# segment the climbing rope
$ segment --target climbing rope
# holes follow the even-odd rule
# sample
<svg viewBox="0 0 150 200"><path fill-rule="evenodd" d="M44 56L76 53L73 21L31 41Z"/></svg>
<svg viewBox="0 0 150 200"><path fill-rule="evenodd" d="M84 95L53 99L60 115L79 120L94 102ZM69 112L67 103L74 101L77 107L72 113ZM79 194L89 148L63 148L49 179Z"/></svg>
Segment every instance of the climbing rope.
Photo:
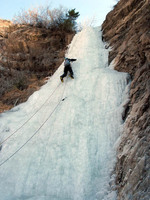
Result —
<svg viewBox="0 0 150 200"><path fill-rule="evenodd" d="M63 98L64 93L66 85L65 83L64 89L62 93L61 97L59 101L53 110L48 117L42 124L34 133L24 144L11 155L5 160L1 163L0 162L0 167L4 164L9 160L16 154L30 141L39 131L46 123L50 118L60 104L61 102L65 100L65 98Z"/></svg>
<svg viewBox="0 0 150 200"><path fill-rule="evenodd" d="M52 96L60 85L62 83L58 84L56 88L54 90L42 105L30 118L26 121L16 130L6 138L0 143L0 146L4 143L12 136L16 133L26 124L38 113L45 104Z"/></svg>

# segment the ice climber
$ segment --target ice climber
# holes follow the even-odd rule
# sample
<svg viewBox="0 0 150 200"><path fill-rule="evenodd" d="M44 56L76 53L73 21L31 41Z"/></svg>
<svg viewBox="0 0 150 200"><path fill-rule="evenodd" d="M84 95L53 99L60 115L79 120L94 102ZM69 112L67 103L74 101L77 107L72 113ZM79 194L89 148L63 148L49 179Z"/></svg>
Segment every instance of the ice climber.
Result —
<svg viewBox="0 0 150 200"><path fill-rule="evenodd" d="M75 61L78 59L73 59L65 58L64 65L64 71L63 75L60 76L61 81L63 82L63 78L67 76L68 70L70 74L70 76L73 80L74 78L73 74L74 76L73 71L71 65L70 61L71 62Z"/></svg>

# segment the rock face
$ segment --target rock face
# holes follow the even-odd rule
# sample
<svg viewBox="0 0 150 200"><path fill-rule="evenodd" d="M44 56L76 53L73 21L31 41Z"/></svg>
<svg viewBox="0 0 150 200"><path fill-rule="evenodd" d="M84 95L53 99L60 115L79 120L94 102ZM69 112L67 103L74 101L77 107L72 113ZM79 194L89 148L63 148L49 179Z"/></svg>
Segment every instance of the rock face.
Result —
<svg viewBox="0 0 150 200"><path fill-rule="evenodd" d="M7 28L12 24L11 21L0 19L0 39L4 36L5 32L5 28Z"/></svg>
<svg viewBox="0 0 150 200"><path fill-rule="evenodd" d="M30 95L35 91L43 84L45 83L45 77L52 75L63 61L64 59L65 53L67 46L71 41L75 33L67 33L63 31L53 31L45 28L41 28L35 27L28 25L14 25L10 22L5 20L0 20L0 89L0 112L9 109L18 104L27 100Z"/></svg>
<svg viewBox="0 0 150 200"><path fill-rule="evenodd" d="M103 38L112 48L109 55L109 62L114 61L116 70L123 72L128 72L131 76L130 101L126 109L126 114L124 117L124 130L122 136L122 140L118 148L116 168L116 182L118 190L118 200L150 200L150 105L150 34L150 0L120 0L111 12L107 16L102 26L103 34Z"/></svg>

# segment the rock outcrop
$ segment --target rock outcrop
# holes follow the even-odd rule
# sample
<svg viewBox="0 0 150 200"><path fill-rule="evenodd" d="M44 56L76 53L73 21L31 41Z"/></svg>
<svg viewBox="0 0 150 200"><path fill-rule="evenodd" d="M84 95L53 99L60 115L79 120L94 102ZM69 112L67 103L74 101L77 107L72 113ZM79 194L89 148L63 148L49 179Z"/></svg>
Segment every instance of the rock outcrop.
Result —
<svg viewBox="0 0 150 200"><path fill-rule="evenodd" d="M5 28L7 28L13 23L11 21L7 20L0 19L0 39L2 39L4 37L5 33Z"/></svg>
<svg viewBox="0 0 150 200"><path fill-rule="evenodd" d="M124 129L121 142L118 148L116 168L116 183L118 191L118 200L150 200L150 0L120 0L111 12L107 16L102 26L103 34L103 39L108 42L112 49L109 54L109 64L112 60L115 64L115 69L122 72L127 72L131 75L130 97L130 101L125 111L126 115L124 118Z"/></svg>
<svg viewBox="0 0 150 200"><path fill-rule="evenodd" d="M29 96L41 86L45 83L45 78L52 75L64 60L65 53L67 46L71 41L75 33L68 33L64 31L57 30L53 31L45 28L40 28L29 25L14 25L10 22L5 20L0 20L0 84L0 112L7 110L18 104L27 100Z"/></svg>

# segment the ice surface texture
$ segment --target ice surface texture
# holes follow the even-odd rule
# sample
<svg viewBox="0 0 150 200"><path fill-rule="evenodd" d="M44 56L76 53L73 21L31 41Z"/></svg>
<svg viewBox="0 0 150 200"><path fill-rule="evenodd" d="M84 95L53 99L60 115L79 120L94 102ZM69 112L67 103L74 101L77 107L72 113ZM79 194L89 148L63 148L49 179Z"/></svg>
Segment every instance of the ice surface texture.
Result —
<svg viewBox="0 0 150 200"><path fill-rule="evenodd" d="M108 67L108 51L101 40L101 33L98 28L93 28L89 27L76 34L68 50L67 57L78 59L72 65L75 77L74 81L68 77L64 78L64 83L60 83L59 77L63 72L63 63L56 72L42 88L31 96L28 101L5 113L0 115L0 141L2 141L7 137L21 125L31 118L28 122L3 144L0 154L0 163L6 160L30 138L45 121L46 122L32 139L17 153L0 167L0 195L2 200L100 200L106 199L116 200L116 193L109 188L110 174L113 169L116 160L115 151L116 153L115 144L120 134L123 124L122 118L123 104L127 97L126 89L127 85L127 74L114 71ZM52 97L48 98L52 93ZM65 101L61 101L64 97ZM34 114L38 109L38 113Z"/></svg>

